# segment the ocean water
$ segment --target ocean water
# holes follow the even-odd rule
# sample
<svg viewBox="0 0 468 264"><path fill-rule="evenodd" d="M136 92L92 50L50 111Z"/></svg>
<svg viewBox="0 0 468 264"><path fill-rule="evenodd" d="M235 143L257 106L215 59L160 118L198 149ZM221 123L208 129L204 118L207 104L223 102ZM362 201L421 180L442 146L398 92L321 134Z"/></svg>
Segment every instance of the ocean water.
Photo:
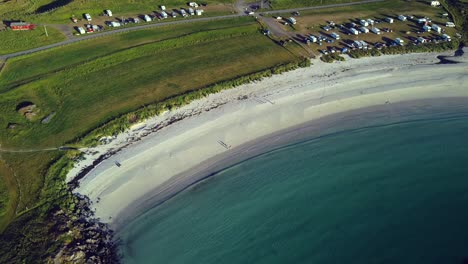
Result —
<svg viewBox="0 0 468 264"><path fill-rule="evenodd" d="M118 232L124 263L194 263L198 264L239 263L407 263L416 264L443 263L468 264L468 116L409 122L341 132L292 145L266 153L227 169L144 214Z"/></svg>

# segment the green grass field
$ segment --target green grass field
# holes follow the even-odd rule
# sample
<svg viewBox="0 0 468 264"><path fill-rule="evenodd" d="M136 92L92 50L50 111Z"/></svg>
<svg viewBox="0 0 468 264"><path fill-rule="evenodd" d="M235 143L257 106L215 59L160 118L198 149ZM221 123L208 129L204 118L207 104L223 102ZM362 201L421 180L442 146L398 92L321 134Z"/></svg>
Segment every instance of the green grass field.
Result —
<svg viewBox="0 0 468 264"><path fill-rule="evenodd" d="M7 54L23 50L31 49L37 47L43 46L65 40L65 36L61 32L56 29L51 27L47 27L48 37L45 33L45 29L43 27L39 27L35 29L30 31L15 31L8 29L0 32L0 55Z"/></svg>
<svg viewBox="0 0 468 264"><path fill-rule="evenodd" d="M363 0L271 0L271 4L272 8L278 10L283 9L287 9L303 7L310 6L318 6L322 5L339 4L343 3L358 2Z"/></svg>
<svg viewBox="0 0 468 264"><path fill-rule="evenodd" d="M0 143L3 148L30 149L59 146L73 140L105 122L123 114L186 92L202 88L212 84L296 60L297 57L259 33L259 27L250 17L238 19L199 23L138 31L101 38L12 59L7 62L0 75ZM20 212L35 206L44 184L44 176L51 162L61 154L54 152L41 152L39 153L14 154L2 153L2 159L11 168L18 182L19 192L13 188L0 188L1 195L11 192L11 198L21 193L20 199L10 199L4 208L16 208L12 204L16 202ZM24 101L30 101L38 106L37 116L30 121L16 111L17 105ZM52 113L56 113L50 123L42 124L40 120ZM6 214L0 217L4 224L12 220L10 215ZM0 170L1 178L6 179L11 175Z"/></svg>

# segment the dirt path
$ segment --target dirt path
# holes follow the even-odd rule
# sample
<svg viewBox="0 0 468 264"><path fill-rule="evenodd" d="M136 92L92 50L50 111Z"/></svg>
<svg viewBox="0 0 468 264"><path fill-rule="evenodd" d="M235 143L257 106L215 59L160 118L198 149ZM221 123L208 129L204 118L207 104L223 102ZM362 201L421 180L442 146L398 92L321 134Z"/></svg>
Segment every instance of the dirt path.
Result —
<svg viewBox="0 0 468 264"><path fill-rule="evenodd" d="M60 151L77 150L77 148L70 147L64 146L47 148L37 149L2 149L0 144L0 153L31 153L36 152L55 151ZM79 150L86 150L86 148L83 148Z"/></svg>
<svg viewBox="0 0 468 264"><path fill-rule="evenodd" d="M46 24L46 26L51 27L52 27L58 30L63 34L65 35L67 39L73 38L74 37L73 32L73 28L68 25L60 24L61 25L53 24Z"/></svg>

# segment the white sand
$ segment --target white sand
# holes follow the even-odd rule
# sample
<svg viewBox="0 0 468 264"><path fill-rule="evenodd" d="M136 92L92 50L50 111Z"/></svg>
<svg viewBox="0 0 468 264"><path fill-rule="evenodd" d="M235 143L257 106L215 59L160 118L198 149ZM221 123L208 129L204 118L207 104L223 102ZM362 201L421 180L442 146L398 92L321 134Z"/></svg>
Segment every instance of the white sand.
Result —
<svg viewBox="0 0 468 264"><path fill-rule="evenodd" d="M171 196L171 188L180 181L183 174L185 182L199 165L222 154L227 155L241 145L266 135L294 126L333 114L376 105L431 98L468 97L468 63L434 65L436 54L412 54L362 59L330 64L315 61L313 67L301 69L213 95L165 115L151 119L114 139L110 143L87 151L87 159L77 164L68 176L70 180L94 159L111 149L117 149L128 144L129 138L137 138L149 133L150 129L178 115L196 114L153 133L132 144L99 165L82 180L77 192L89 196L94 203L96 214L102 221L115 223L124 210L132 210L128 206L135 207L135 201L141 201L158 193ZM229 151L217 142L219 139L233 147ZM207 112L202 110L217 105L222 105ZM123 166L117 167L114 163L117 159ZM243 95L248 95L248 99L240 100Z"/></svg>

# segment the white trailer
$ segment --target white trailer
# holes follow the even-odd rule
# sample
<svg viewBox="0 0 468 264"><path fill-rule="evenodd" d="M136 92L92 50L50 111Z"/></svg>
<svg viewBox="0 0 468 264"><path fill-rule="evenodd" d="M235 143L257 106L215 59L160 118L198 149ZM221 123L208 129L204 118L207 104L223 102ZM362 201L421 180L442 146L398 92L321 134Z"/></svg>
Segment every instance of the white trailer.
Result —
<svg viewBox="0 0 468 264"><path fill-rule="evenodd" d="M148 15L144 15L144 20L147 22L151 22L152 20L150 16Z"/></svg>
<svg viewBox="0 0 468 264"><path fill-rule="evenodd" d="M430 32L431 31L431 27L427 25L424 25L422 28L424 32Z"/></svg>
<svg viewBox="0 0 468 264"><path fill-rule="evenodd" d="M354 35L358 35L359 33L359 31L354 28L350 28L349 31L350 33Z"/></svg>
<svg viewBox="0 0 468 264"><path fill-rule="evenodd" d="M425 18L419 18L418 20L417 18L417 23L422 24L422 23L426 23L427 21L427 19Z"/></svg>
<svg viewBox="0 0 468 264"><path fill-rule="evenodd" d="M195 15L194 9L190 8L189 7L188 12L191 16Z"/></svg>
<svg viewBox="0 0 468 264"><path fill-rule="evenodd" d="M363 33L369 33L369 29L368 28L363 26L364 27L360 27L360 31Z"/></svg>
<svg viewBox="0 0 468 264"><path fill-rule="evenodd" d="M374 25L375 21L372 19L367 19L368 24L370 25Z"/></svg>
<svg viewBox="0 0 468 264"><path fill-rule="evenodd" d="M166 7L163 5L161 5L160 8L163 12L164 11L166 10Z"/></svg>
<svg viewBox="0 0 468 264"><path fill-rule="evenodd" d="M168 18L168 14L164 11L161 12L161 17L164 19Z"/></svg>
<svg viewBox="0 0 468 264"><path fill-rule="evenodd" d="M435 24L433 24L431 28L435 31L439 33L441 33L442 29L441 27Z"/></svg>
<svg viewBox="0 0 468 264"><path fill-rule="evenodd" d="M337 40L341 39L340 38L339 34L338 34L334 32L333 31L330 35L331 37Z"/></svg>
<svg viewBox="0 0 468 264"><path fill-rule="evenodd" d="M86 32L84 28L82 27L78 27L76 28L79 34L85 34Z"/></svg>
<svg viewBox="0 0 468 264"><path fill-rule="evenodd" d="M108 24L112 27L120 27L121 25L121 23L119 22L113 21Z"/></svg>
<svg viewBox="0 0 468 264"><path fill-rule="evenodd" d="M449 35L445 34L443 34L442 37L443 40L447 41L451 41L451 37Z"/></svg>
<svg viewBox="0 0 468 264"><path fill-rule="evenodd" d="M389 23L394 23L394 19L389 17L387 17L386 16L385 21Z"/></svg>
<svg viewBox="0 0 468 264"><path fill-rule="evenodd" d="M204 11L200 9L198 9L195 11L197 16L201 16L202 15Z"/></svg>
<svg viewBox="0 0 468 264"><path fill-rule="evenodd" d="M400 39L401 38L396 38L395 41L396 44L402 46L404 45L404 40Z"/></svg>
<svg viewBox="0 0 468 264"><path fill-rule="evenodd" d="M110 18L111 16L112 18L113 14L111 10L105 10L105 15L109 16Z"/></svg>
<svg viewBox="0 0 468 264"><path fill-rule="evenodd" d="M292 24L295 25L297 22L295 18L291 17L287 20Z"/></svg>
<svg viewBox="0 0 468 264"><path fill-rule="evenodd" d="M91 14L86 13L85 12L84 17L87 21L92 21L92 19L90 15Z"/></svg>
<svg viewBox="0 0 468 264"><path fill-rule="evenodd" d="M371 31L376 34L379 35L381 34L381 32L379 28L374 27L370 29L372 30Z"/></svg>
<svg viewBox="0 0 468 264"><path fill-rule="evenodd" d="M184 10L186 9L180 9L180 12L183 17L187 17L188 16L186 11Z"/></svg>
<svg viewBox="0 0 468 264"><path fill-rule="evenodd" d="M407 21L407 17L403 15L399 15L398 18L400 21Z"/></svg>
<svg viewBox="0 0 468 264"><path fill-rule="evenodd" d="M360 22L361 25L364 26L368 26L369 24L369 22L365 20L361 19Z"/></svg>
<svg viewBox="0 0 468 264"><path fill-rule="evenodd" d="M446 25L444 26L449 27L455 27L455 24L452 22L446 22Z"/></svg>

